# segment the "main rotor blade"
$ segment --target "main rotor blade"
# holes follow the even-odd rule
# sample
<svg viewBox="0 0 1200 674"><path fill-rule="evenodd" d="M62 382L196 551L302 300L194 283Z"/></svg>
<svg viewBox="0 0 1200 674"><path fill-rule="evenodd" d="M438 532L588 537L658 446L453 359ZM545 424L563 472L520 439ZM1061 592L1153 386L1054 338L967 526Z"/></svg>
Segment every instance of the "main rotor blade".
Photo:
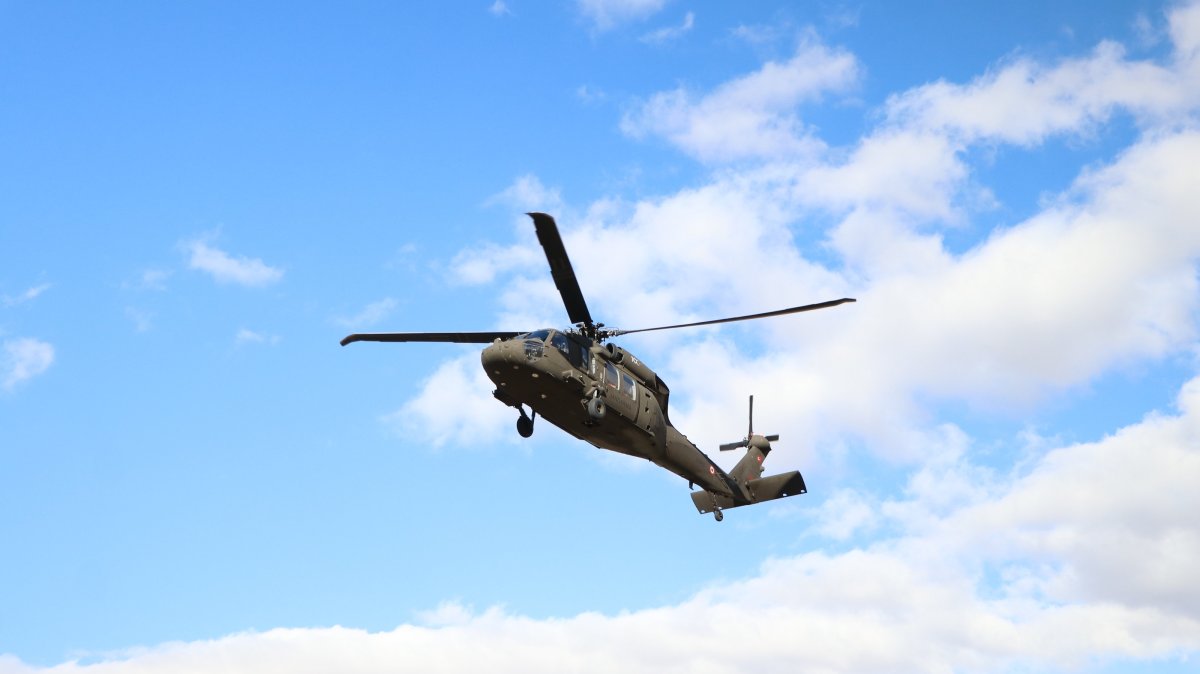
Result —
<svg viewBox="0 0 1200 674"><path fill-rule="evenodd" d="M555 284L560 293L571 322L575 324L583 323L591 326L592 320L565 248L553 217L544 213L532 212L527 214L533 219L538 239L545 252Z"/></svg>
<svg viewBox="0 0 1200 674"><path fill-rule="evenodd" d="M614 330L607 332L608 336L617 336L642 332L709 325L773 317L833 307L844 303L855 302L855 298L843 298L841 299L755 314L681 324L630 330Z"/></svg>
<svg viewBox="0 0 1200 674"><path fill-rule="evenodd" d="M440 332L430 333L374 333L352 334L341 340L341 346L360 341L389 342L438 342L461 343L489 343L497 339L507 339L522 333L514 332Z"/></svg>

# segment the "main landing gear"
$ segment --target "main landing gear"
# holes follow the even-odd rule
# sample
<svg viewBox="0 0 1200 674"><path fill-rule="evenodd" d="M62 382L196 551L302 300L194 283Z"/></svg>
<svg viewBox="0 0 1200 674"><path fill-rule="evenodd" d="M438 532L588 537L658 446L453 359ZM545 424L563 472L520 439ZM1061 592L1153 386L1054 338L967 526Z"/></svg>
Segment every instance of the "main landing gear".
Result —
<svg viewBox="0 0 1200 674"><path fill-rule="evenodd" d="M533 433L534 425L534 418L536 418L536 412L532 412L533 416L527 416L523 407L517 406L520 412L520 416L515 424L518 432L521 437L526 438L530 437Z"/></svg>
<svg viewBox="0 0 1200 674"><path fill-rule="evenodd" d="M598 422L606 416L606 406L604 398L597 392L587 403L586 408L588 415L593 422Z"/></svg>
<svg viewBox="0 0 1200 674"><path fill-rule="evenodd" d="M598 388L593 390L586 399L581 401L584 405L586 411L587 417L583 422L585 427L593 427L599 424L606 414L607 408L605 400Z"/></svg>

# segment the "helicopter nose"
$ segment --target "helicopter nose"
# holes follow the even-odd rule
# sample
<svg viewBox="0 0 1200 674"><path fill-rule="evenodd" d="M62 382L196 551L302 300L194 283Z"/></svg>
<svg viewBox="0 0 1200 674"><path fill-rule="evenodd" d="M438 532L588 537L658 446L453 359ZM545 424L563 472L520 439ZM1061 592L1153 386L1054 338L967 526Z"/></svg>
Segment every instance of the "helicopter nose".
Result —
<svg viewBox="0 0 1200 674"><path fill-rule="evenodd" d="M481 354L481 363L488 375L498 375L501 367L507 359L507 352L506 343L497 341L484 348Z"/></svg>

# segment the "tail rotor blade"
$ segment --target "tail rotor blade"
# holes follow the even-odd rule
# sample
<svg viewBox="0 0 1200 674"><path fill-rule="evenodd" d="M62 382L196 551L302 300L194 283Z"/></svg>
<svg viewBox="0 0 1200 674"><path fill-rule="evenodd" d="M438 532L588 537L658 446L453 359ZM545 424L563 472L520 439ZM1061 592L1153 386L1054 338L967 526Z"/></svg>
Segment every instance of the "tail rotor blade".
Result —
<svg viewBox="0 0 1200 674"><path fill-rule="evenodd" d="M778 441L780 436L777 434L771 434L773 435L769 435L765 436L765 439L769 442L773 442Z"/></svg>
<svg viewBox="0 0 1200 674"><path fill-rule="evenodd" d="M752 393L749 397L749 418L747 438L753 435L753 403L754 397Z"/></svg>
<svg viewBox="0 0 1200 674"><path fill-rule="evenodd" d="M738 442L721 444L719 447L719 451L727 451L747 446L747 441L743 440Z"/></svg>

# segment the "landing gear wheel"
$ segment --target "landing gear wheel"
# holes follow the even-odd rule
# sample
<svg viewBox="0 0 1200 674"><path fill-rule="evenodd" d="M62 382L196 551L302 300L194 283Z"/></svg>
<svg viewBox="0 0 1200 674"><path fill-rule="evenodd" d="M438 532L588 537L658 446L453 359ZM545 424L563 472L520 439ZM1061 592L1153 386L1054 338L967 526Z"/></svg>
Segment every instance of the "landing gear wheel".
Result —
<svg viewBox="0 0 1200 674"><path fill-rule="evenodd" d="M534 419L525 415L523 409L522 412L516 423L516 427L518 432L521 437L526 438L530 437L533 433L534 425Z"/></svg>
<svg viewBox="0 0 1200 674"><path fill-rule="evenodd" d="M718 509L713 512L715 520L719 522L723 520L724 516L722 511Z"/></svg>
<svg viewBox="0 0 1200 674"><path fill-rule="evenodd" d="M597 421L603 419L606 413L606 405L604 399L598 396L589 400L586 407L588 415L592 420Z"/></svg>

